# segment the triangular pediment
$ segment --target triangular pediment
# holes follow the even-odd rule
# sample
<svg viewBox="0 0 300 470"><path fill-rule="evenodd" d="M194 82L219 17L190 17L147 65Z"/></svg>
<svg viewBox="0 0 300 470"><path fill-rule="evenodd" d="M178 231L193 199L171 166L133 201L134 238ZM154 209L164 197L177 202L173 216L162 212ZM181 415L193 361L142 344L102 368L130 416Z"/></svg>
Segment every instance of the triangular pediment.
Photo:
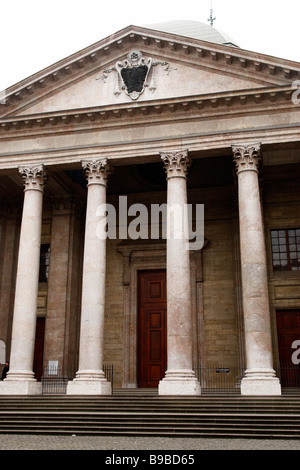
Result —
<svg viewBox="0 0 300 470"><path fill-rule="evenodd" d="M0 116L5 117L51 113L128 104L135 107L142 103L196 96L202 96L214 94L231 94L241 91L287 86L300 77L300 64L247 51L234 47L221 45L138 27L131 26L53 65L6 90L0 104ZM121 74L122 68L132 68L138 64L131 63L128 54L133 51L139 51L141 63L148 68L141 86L143 91L130 94Z"/></svg>

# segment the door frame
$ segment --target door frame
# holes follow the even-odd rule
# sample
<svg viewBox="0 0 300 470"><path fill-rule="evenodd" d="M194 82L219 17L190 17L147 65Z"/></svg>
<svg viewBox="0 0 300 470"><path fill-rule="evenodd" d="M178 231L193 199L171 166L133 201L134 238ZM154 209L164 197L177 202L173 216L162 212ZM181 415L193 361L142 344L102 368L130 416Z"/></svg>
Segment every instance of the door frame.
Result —
<svg viewBox="0 0 300 470"><path fill-rule="evenodd" d="M123 308L124 312L123 333L123 373L122 388L138 388L137 366L138 344L138 271L145 270L155 270L166 269L166 240L137 240L133 242L131 240L121 242L117 247L117 251L123 255ZM202 274L202 250L197 251L191 251L190 256L191 285L192 301L192 324L196 326L193 330L193 361L196 367L200 367L200 363L205 364L204 337L204 318L203 297Z"/></svg>

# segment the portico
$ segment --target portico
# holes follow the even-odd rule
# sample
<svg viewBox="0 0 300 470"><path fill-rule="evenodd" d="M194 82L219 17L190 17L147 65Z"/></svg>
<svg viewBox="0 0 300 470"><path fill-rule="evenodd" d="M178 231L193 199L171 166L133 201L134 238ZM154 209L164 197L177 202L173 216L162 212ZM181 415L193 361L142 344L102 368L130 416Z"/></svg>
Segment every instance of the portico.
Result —
<svg viewBox="0 0 300 470"><path fill-rule="evenodd" d="M299 194L299 107L291 105L293 90L291 79L300 75L300 65L259 55L230 46L212 44L131 26L110 42L102 41L82 57L76 54L61 64L54 65L42 85L42 73L33 78L36 92L28 95L29 82L18 100L16 87L10 90L0 118L1 244L1 331L10 365L7 379L0 383L0 394L32 395L41 393L41 387L34 374L37 318L44 318L43 368L55 363L57 368L74 371L66 392L71 395L110 395L112 386L105 377L103 366L106 361L114 364L114 380L118 387L138 388L141 363L152 374L147 383L156 385L160 395L201 395L203 383L194 370L211 366L242 367L241 393L245 395L281 395L281 387L276 367L280 358L276 321L277 310L300 308L298 268L285 275L274 272L270 234L271 229L297 229L300 225L297 202ZM150 210L154 204L178 209L168 219L159 221L159 238L151 238L151 230L139 231L148 235L132 238L125 225L131 223L139 204ZM127 53L138 50L139 64L148 64L149 72L139 95L126 93L118 80ZM204 243L195 249L188 244L188 222L184 206L204 205ZM116 212L117 233L127 233L124 238L99 237L99 207L109 203ZM41 245L48 247L49 263L46 279L39 279ZM142 273L154 273L144 290L141 286ZM119 198L126 198L130 210L126 219ZM140 354L152 360L140 362ZM85 102L98 95L94 104ZM161 237L161 229L166 229L167 237Z"/></svg>

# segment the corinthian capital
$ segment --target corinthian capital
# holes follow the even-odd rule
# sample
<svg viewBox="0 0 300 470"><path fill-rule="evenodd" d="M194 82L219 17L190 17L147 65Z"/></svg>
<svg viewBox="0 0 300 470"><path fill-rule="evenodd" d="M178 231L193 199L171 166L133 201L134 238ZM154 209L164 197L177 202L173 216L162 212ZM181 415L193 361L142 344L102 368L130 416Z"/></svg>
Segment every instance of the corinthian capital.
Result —
<svg viewBox="0 0 300 470"><path fill-rule="evenodd" d="M237 173L249 170L258 171L258 164L260 160L260 144L241 146L232 146L233 154L237 170Z"/></svg>
<svg viewBox="0 0 300 470"><path fill-rule="evenodd" d="M167 174L167 179L174 177L182 177L186 178L187 172L190 165L191 161L188 155L188 150L183 150L181 151L175 151L171 152L161 153L161 158L164 164L165 169Z"/></svg>
<svg viewBox="0 0 300 470"><path fill-rule="evenodd" d="M110 173L109 165L108 164L107 159L100 159L102 160L83 161L82 164L88 184L88 185L93 184L101 184L106 186L107 184L108 177Z"/></svg>
<svg viewBox="0 0 300 470"><path fill-rule="evenodd" d="M22 176L23 181L25 190L34 190L43 191L46 180L46 175L43 164L35 166L25 166L19 167L19 172Z"/></svg>

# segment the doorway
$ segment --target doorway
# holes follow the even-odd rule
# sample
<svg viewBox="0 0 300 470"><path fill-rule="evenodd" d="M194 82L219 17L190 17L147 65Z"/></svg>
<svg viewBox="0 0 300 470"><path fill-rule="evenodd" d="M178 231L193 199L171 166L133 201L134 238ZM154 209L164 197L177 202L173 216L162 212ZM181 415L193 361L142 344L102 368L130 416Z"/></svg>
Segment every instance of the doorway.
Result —
<svg viewBox="0 0 300 470"><path fill-rule="evenodd" d="M158 387L158 383L165 375L167 360L167 321L166 317L167 313L166 288L166 270L151 270L147 271L138 271L138 360L137 364L138 374L138 386L142 388Z"/></svg>
<svg viewBox="0 0 300 470"><path fill-rule="evenodd" d="M278 342L280 366L280 378L282 387L300 387L300 365L293 363L292 356L296 349L292 346L295 340L300 340L300 310L277 310L277 322ZM297 349L299 349L298 345Z"/></svg>

